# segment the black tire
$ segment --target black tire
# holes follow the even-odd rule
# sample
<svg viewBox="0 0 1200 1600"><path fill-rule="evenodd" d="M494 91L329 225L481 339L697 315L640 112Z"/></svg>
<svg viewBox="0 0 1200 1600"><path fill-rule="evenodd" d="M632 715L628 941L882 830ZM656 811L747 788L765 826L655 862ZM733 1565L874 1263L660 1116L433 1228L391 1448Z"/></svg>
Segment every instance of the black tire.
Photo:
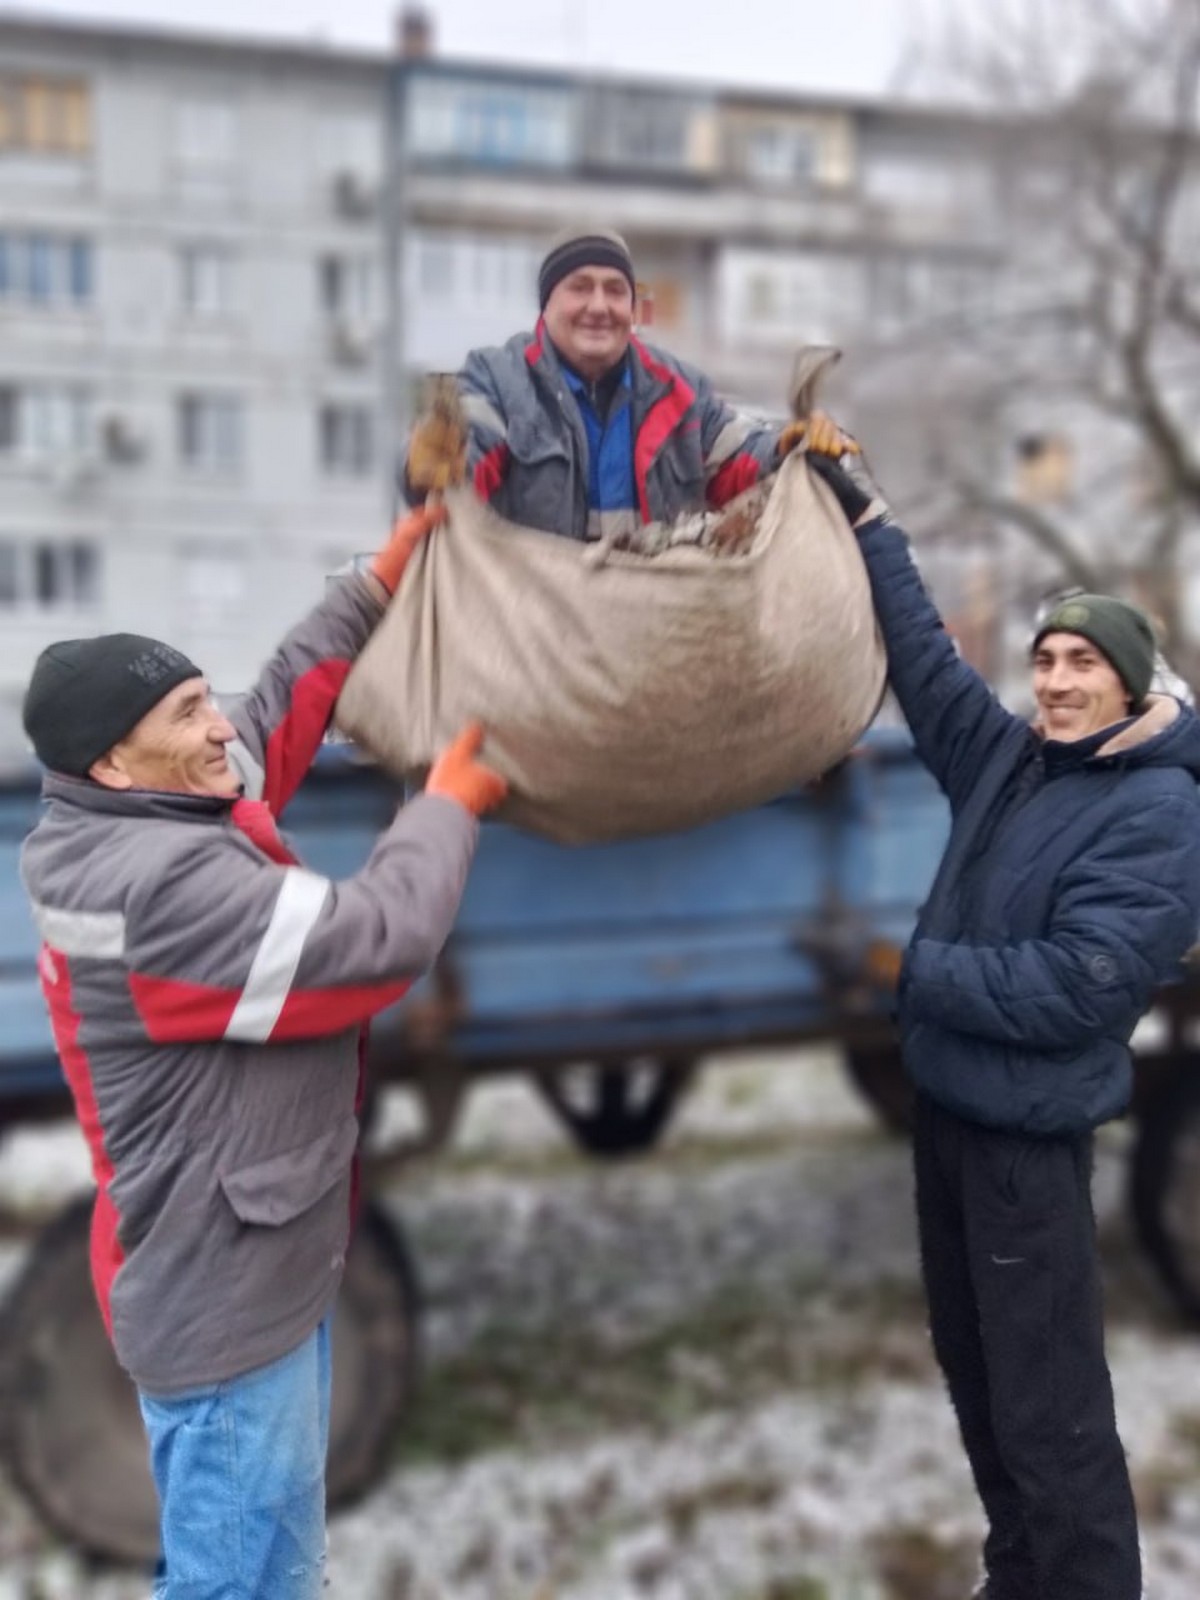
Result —
<svg viewBox="0 0 1200 1600"><path fill-rule="evenodd" d="M72 1201L40 1235L4 1306L0 1340L0 1444L12 1476L50 1528L89 1554L130 1562L149 1563L158 1549L157 1506L148 1466L146 1443L134 1388L112 1354L91 1287L89 1259L91 1196Z"/></svg>
<svg viewBox="0 0 1200 1600"><path fill-rule="evenodd" d="M0 1450L15 1481L50 1527L89 1555L130 1563L150 1564L158 1550L157 1508L135 1389L114 1358L91 1288L88 1247L92 1198L73 1201L39 1237L0 1314ZM382 1211L366 1205L350 1251L333 1334L333 1391L328 1479L330 1507L353 1500L376 1482L416 1382L418 1301L414 1273L400 1236Z"/></svg>
<svg viewBox="0 0 1200 1600"><path fill-rule="evenodd" d="M540 1093L581 1148L588 1153L604 1159L615 1159L647 1151L657 1143L694 1078L696 1063L690 1059L639 1057L617 1062L584 1062L538 1076Z"/></svg>
<svg viewBox="0 0 1200 1600"><path fill-rule="evenodd" d="M861 1096L873 1109L883 1127L897 1136L910 1137L912 1132L915 1112L915 1092L903 1066L898 1046L892 1043L869 1047L846 1047L845 1064L848 1078Z"/></svg>
<svg viewBox="0 0 1200 1600"><path fill-rule="evenodd" d="M1200 1060L1184 1055L1140 1108L1129 1176L1129 1202L1135 1231L1146 1253L1184 1317L1200 1324Z"/></svg>
<svg viewBox="0 0 1200 1600"><path fill-rule="evenodd" d="M328 1502L332 1510L351 1503L375 1486L386 1466L399 1429L419 1381L421 1300L415 1269L398 1225L374 1202L365 1203L348 1256L333 1329L333 1385L327 1479Z"/></svg>

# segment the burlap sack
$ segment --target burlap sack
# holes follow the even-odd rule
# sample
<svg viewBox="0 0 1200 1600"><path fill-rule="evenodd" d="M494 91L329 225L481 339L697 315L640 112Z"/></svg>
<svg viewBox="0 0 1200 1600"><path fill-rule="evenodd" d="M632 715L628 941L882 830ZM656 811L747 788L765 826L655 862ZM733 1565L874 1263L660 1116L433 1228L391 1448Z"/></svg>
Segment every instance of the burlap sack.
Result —
<svg viewBox="0 0 1200 1600"><path fill-rule="evenodd" d="M484 756L508 778L512 791L501 816L561 842L586 842L688 827L773 797L818 776L845 755L874 715L884 686L885 660L857 542L828 490L795 453L776 475L752 550L736 557L677 547L654 557L609 551L506 523L466 489L448 495L449 521L422 544L381 624L348 678L337 707L337 725L395 775L415 779L467 721L480 718L488 729Z"/></svg>

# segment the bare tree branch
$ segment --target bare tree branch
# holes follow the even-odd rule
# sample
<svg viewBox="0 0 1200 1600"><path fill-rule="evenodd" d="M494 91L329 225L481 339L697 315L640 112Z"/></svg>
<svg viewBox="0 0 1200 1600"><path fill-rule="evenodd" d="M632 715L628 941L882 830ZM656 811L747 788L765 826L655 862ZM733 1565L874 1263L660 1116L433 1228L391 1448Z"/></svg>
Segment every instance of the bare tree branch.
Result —
<svg viewBox="0 0 1200 1600"><path fill-rule="evenodd" d="M985 512L997 520L1021 529L1038 548L1053 558L1069 581L1086 589L1095 589L1098 584L1097 571L1075 546L1066 529L1038 508L1013 496L990 490L975 482L959 478L954 486L962 502L973 509Z"/></svg>

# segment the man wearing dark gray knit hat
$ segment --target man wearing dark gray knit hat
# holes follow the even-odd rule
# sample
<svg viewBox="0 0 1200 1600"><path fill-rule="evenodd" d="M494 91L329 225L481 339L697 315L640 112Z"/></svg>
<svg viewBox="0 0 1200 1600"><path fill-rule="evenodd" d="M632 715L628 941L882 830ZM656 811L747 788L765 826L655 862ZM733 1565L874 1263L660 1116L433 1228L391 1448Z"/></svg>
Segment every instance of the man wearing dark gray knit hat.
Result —
<svg viewBox="0 0 1200 1600"><path fill-rule="evenodd" d="M325 1472L331 1380L330 1325L351 1229L362 1027L423 972L451 929L477 838L477 817L504 796L504 780L476 759L483 730L472 725L434 762L423 794L401 809L358 873L335 884L298 864L274 825L316 752L349 668L375 628L412 552L440 518L431 507L406 517L364 574L348 574L286 638L255 687L222 712L195 664L167 644L135 634L54 643L37 659L24 705L25 729L47 769L42 817L21 850L21 876L42 941L38 968L58 1051L91 1149L97 1191L90 1254L94 1288L116 1356L137 1387L161 1514L156 1599L319 1600L325 1560Z"/></svg>
<svg viewBox="0 0 1200 1600"><path fill-rule="evenodd" d="M539 269L537 287L541 316L534 331L512 337L503 347L471 351L457 380L462 416L436 411L419 422L410 441L400 481L410 501L469 478L477 492L511 522L577 539L619 538L642 524L721 505L777 468L783 456L803 438L803 423L770 429L741 415L717 397L704 375L634 336L638 288L631 251L621 235L604 225L567 228L550 242Z"/></svg>

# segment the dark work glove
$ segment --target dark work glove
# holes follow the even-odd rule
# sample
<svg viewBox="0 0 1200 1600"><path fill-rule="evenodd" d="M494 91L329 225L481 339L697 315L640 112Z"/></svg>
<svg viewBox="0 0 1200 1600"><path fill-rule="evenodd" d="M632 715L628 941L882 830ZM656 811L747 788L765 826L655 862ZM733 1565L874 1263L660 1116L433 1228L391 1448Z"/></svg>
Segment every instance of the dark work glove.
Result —
<svg viewBox="0 0 1200 1600"><path fill-rule="evenodd" d="M890 515L890 508L873 481L861 454L846 454L836 461L826 455L809 452L807 459L810 467L825 481L836 497L842 510L852 527L880 516Z"/></svg>

